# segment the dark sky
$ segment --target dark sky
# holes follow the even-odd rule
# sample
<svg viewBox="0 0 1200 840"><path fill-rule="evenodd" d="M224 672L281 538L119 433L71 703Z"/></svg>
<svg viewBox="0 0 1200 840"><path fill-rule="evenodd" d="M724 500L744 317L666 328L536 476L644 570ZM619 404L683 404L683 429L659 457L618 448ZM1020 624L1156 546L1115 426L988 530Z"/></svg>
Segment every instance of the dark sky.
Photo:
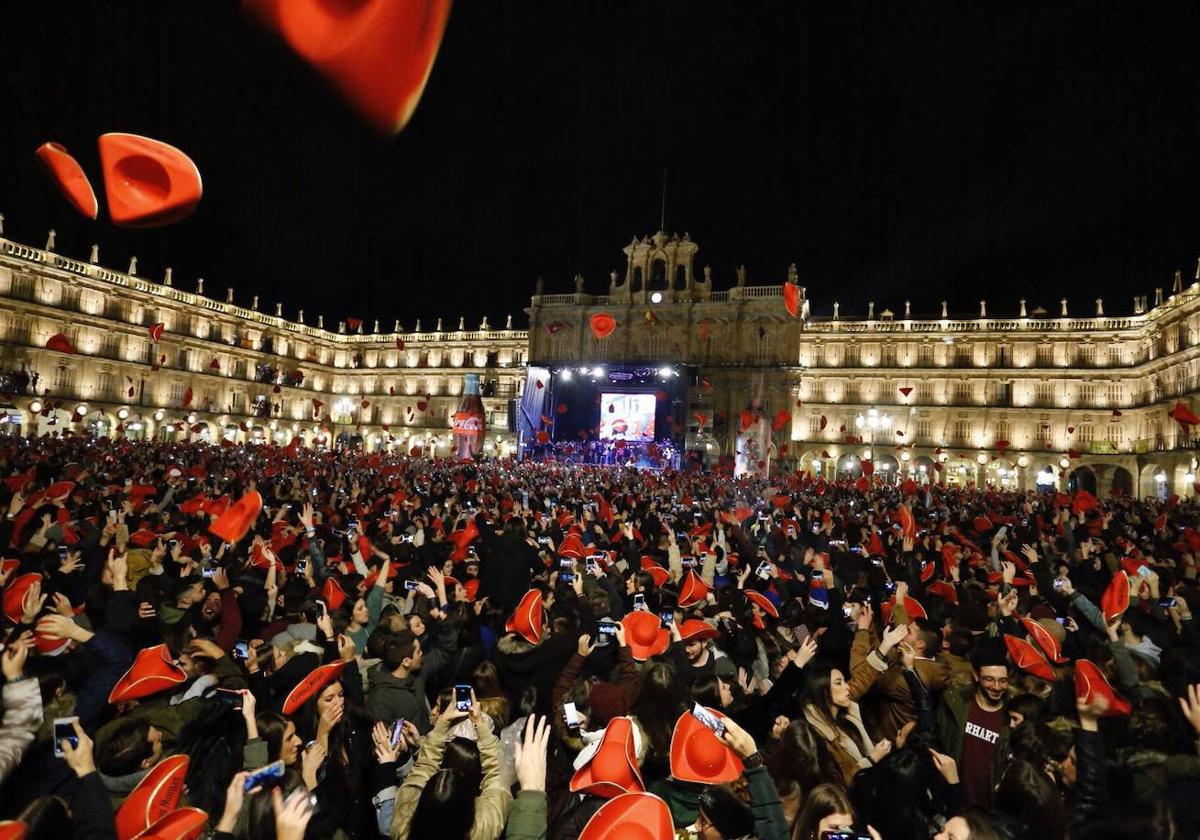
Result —
<svg viewBox="0 0 1200 840"><path fill-rule="evenodd" d="M1064 294L1081 315L1103 294L1109 314L1129 312L1133 293L1150 293L1180 267L1190 280L1200 248L1200 4L1089 2L1066 3L534 2L459 0L420 107L406 131L387 142L370 133L299 60L245 20L229 0L6 0L0 4L0 203L9 237L41 245L50 226L59 231L59 250L82 258L97 240L105 264L122 269L136 252L142 275L158 277L168 263L185 289L202 275L214 297L233 284L243 305L253 294L314 316L434 321L521 313L540 274L549 291L569 291L576 271L599 294L629 238L658 228L662 168L670 170L666 229L691 232L722 288L733 284L734 267L745 262L751 284L779 283L794 260L819 316L840 298L844 315L865 312L866 301L932 314L945 296L955 311L972 312L988 297L990 315L1014 312L1021 295L1052 310ZM75 216L41 172L32 150L55 139L76 153L102 193L94 138L106 131L144 132L188 151L205 176L205 197L194 216L167 229L126 231Z"/></svg>

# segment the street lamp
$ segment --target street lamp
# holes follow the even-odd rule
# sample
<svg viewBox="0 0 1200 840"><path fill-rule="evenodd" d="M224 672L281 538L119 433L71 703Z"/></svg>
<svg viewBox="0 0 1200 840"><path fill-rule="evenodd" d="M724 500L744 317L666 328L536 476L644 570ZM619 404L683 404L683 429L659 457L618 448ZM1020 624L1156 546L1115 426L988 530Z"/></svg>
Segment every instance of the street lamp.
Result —
<svg viewBox="0 0 1200 840"><path fill-rule="evenodd" d="M877 431L881 429L886 431L892 428L892 417L887 414L881 414L874 408L870 408L865 416L861 413L856 416L854 422L856 427L860 432L866 429L869 434L870 448L868 458L875 448L875 436Z"/></svg>

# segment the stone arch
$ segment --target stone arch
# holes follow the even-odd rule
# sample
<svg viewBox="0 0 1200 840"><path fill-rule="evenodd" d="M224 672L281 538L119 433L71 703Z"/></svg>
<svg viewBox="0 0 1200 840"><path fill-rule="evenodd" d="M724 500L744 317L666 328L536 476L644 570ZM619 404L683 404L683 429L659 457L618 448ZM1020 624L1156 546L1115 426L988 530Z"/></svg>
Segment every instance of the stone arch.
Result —
<svg viewBox="0 0 1200 840"><path fill-rule="evenodd" d="M1098 482L1096 473L1090 466L1080 465L1070 472L1067 479L1066 492L1073 493L1080 490L1084 490L1094 495L1098 493Z"/></svg>
<svg viewBox="0 0 1200 840"><path fill-rule="evenodd" d="M665 255L660 252L652 255L648 263L649 271L649 276L646 283L646 292L667 291L671 283L671 277L669 276L670 264Z"/></svg>
<svg viewBox="0 0 1200 840"><path fill-rule="evenodd" d="M1112 472L1111 479L1111 485L1114 490L1118 491L1121 495L1132 496L1135 490L1133 474L1123 466L1115 466Z"/></svg>
<svg viewBox="0 0 1200 840"><path fill-rule="evenodd" d="M936 483L938 473L935 466L935 461L930 456L924 455L918 455L913 458L910 463L910 477L919 483Z"/></svg>
<svg viewBox="0 0 1200 840"><path fill-rule="evenodd" d="M1145 464L1141 469L1139 476L1139 498L1154 497L1165 500L1169 494L1169 479L1164 468L1154 462ZM1160 474L1164 476L1164 480L1160 481L1155 478Z"/></svg>
<svg viewBox="0 0 1200 840"><path fill-rule="evenodd" d="M682 263L675 265L673 289L676 291L685 291L688 285L687 272L687 266Z"/></svg>
<svg viewBox="0 0 1200 840"><path fill-rule="evenodd" d="M630 291L634 293L641 292L644 284L643 270L641 266L635 266L633 269L633 274Z"/></svg>
<svg viewBox="0 0 1200 840"><path fill-rule="evenodd" d="M836 473L835 477L840 480L845 479L855 479L862 475L861 461L858 455L851 453L845 453L837 457L836 462Z"/></svg>
<svg viewBox="0 0 1200 840"><path fill-rule="evenodd" d="M876 476L885 480L889 484L894 483L900 479L900 463L892 454L876 454L874 458L875 462Z"/></svg>

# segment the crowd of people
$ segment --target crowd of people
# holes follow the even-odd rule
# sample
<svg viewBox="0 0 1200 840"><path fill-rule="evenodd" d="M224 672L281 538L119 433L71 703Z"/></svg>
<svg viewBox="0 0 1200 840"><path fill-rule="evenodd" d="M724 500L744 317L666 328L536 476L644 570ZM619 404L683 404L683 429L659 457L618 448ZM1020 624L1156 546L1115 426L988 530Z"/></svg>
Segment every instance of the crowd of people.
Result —
<svg viewBox="0 0 1200 840"><path fill-rule="evenodd" d="M486 460L472 463L274 447L226 447L72 437L0 438L4 711L0 752L0 838L374 838L673 838L788 840L1196 837L1200 829L1200 646L1195 625L1200 511L1195 502L937 487L831 483L793 474L753 482L711 473Z"/></svg>
<svg viewBox="0 0 1200 840"><path fill-rule="evenodd" d="M668 437L654 441L627 441L623 439L553 440L540 441L534 437L526 443L525 452L527 459L539 462L554 462L571 466L609 466L659 470L667 469L678 470L684 466L684 455ZM692 470L697 469L701 466L694 457L686 463Z"/></svg>

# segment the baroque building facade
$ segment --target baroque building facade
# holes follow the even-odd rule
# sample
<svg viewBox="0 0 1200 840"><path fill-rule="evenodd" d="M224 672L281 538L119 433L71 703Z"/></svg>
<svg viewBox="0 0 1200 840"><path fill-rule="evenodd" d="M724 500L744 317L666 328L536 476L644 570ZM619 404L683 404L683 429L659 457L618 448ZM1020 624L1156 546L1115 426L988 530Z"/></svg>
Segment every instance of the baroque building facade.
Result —
<svg viewBox="0 0 1200 840"><path fill-rule="evenodd" d="M752 286L741 268L732 287L717 291L710 269L695 273L697 242L661 232L625 246L625 269L611 274L607 295L589 295L577 276L574 294L545 294L540 281L529 306L529 330L488 326L404 330L349 322L308 324L302 311L294 318L235 304L231 288L221 300L175 287L169 269L160 282L101 266L95 247L87 262L57 254L52 239L41 249L5 239L0 231L0 429L34 435L66 430L144 438L287 443L297 435L305 445L360 439L365 447L450 453L450 426L466 372L480 375L488 421L484 453L504 456L516 450L511 413L527 382L526 366L669 364L688 367L683 444L712 460L733 451L738 413L756 399L768 414L788 416L775 441L779 465L831 478L860 475L862 458L871 457L878 475L947 483L1030 489L1038 484L1157 496L1192 494L1198 455L1193 438L1166 416L1176 400L1191 404L1200 387L1200 282L1185 288L1178 274L1170 294L1134 298L1131 315L1105 315L1102 301L1089 301L1089 315L1072 314L1065 299L1050 313L1018 303L1016 317L989 315L985 301L971 317L914 316L907 301L901 313L869 306L865 319L812 311L802 288L797 318L784 311L782 285ZM619 328L607 339L596 339L587 326L591 315L612 314ZM45 347L55 333L64 334L78 352L69 355ZM161 322L164 335L154 343L148 329Z"/></svg>
<svg viewBox="0 0 1200 840"><path fill-rule="evenodd" d="M989 315L986 300L971 317L951 317L944 302L936 317L914 316L907 300L899 313L869 305L865 318L845 317L835 302L830 313L814 314L802 287L797 318L790 317L783 304L782 285L751 286L740 268L733 288L715 292L709 269L698 279L692 266L699 247L688 238L660 233L626 245L625 275L611 274L608 295L586 295L579 279L573 295L535 295L530 310L530 362L551 369L578 361L615 364L682 363L695 371L687 408L687 447L697 451L726 456L734 450L738 414L756 399L769 418L783 411L787 421L774 443L782 465L832 479L861 475L861 459L870 457L879 474L943 483L1014 488L1052 487L1159 496L1194 494L1197 452L1194 439L1166 415L1176 400L1192 404L1200 386L1200 281L1185 288L1178 273L1170 294L1134 298L1131 315L1106 316L1102 300L1089 301L1090 315L1072 314L1068 299L1060 299L1053 314L1017 301L1015 317ZM596 339L586 327L591 316L603 312L616 317L619 327L609 339ZM796 283L794 265L786 276Z"/></svg>
<svg viewBox="0 0 1200 840"><path fill-rule="evenodd" d="M458 406L466 372L480 375L487 421L485 452L509 455L514 445L507 412L523 384L527 333L510 327L466 329L461 318L456 329L404 330L397 321L389 332L381 332L379 322L325 328L323 317L308 325L301 311L295 320L285 319L279 304L272 315L259 310L257 297L248 308L235 304L232 288L221 301L206 297L201 278L194 293L175 288L169 268L160 283L137 276L136 258L124 274L100 266L96 246L87 263L55 253L53 233L43 250L0 238L0 429L34 435L67 429L100 435L120 433L132 438L288 443L297 435L307 445L360 440L367 448L400 447L444 455L451 451L450 421ZM62 333L77 352L57 352L45 347L51 336ZM162 338L153 342L150 328L162 323Z"/></svg>

